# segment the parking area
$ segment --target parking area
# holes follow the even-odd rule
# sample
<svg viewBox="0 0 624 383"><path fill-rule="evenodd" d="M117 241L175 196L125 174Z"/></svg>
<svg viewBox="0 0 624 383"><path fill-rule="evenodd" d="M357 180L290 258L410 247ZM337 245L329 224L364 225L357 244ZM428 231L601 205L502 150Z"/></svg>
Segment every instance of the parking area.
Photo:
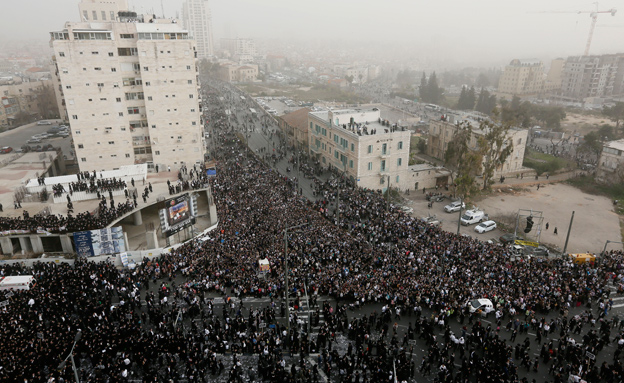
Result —
<svg viewBox="0 0 624 383"><path fill-rule="evenodd" d="M39 125L36 123L27 124L11 130L0 133L0 147L8 146L13 148L13 151L20 148L24 145L34 146L39 145L43 146L49 144L56 148L60 147L64 155L69 159L73 158L71 146L71 136L65 137L51 137L42 139L40 143L27 143L33 136L45 133L53 127L63 123L59 120L47 120L51 122L51 125Z"/></svg>
<svg viewBox="0 0 624 383"><path fill-rule="evenodd" d="M476 204L494 221L503 216L515 215L519 209L525 209L543 212L544 224L549 222L549 229L542 228L540 243L563 249L572 211L576 211L572 227L567 250L569 253L600 252L607 241L622 241L619 216L614 212L612 201L605 197L586 194L578 189L563 183L542 184L539 190L535 187L515 187L502 192L496 191ZM450 202L448 198L441 202L434 202L431 208L422 191L412 193L403 196L408 200L407 205L414 209L413 216L418 217L433 215L441 221L443 230L457 232L459 212L449 213L444 212L444 206ZM475 225L465 226L460 225L460 233L483 240L498 239L504 232L498 229L481 234L475 232ZM609 244L608 249L623 249L621 244Z"/></svg>

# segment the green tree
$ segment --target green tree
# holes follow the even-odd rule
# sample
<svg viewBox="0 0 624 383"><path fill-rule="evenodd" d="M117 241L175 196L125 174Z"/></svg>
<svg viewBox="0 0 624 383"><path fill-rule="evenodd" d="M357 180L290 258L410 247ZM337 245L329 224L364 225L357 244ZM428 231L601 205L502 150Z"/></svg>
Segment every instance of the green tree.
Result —
<svg viewBox="0 0 624 383"><path fill-rule="evenodd" d="M426 73L424 71L420 83L419 90L419 94L422 101L423 102L429 102L429 97L428 90Z"/></svg>
<svg viewBox="0 0 624 383"><path fill-rule="evenodd" d="M619 129L620 120L624 120L624 102L617 102L612 106L607 106L603 107L602 113L612 121L616 123L616 130Z"/></svg>
<svg viewBox="0 0 624 383"><path fill-rule="evenodd" d="M476 151L472 150L469 146L472 135L472 127L468 124L461 124L455 134L448 144L445 154L445 167L451 171L451 183L456 185L456 193L465 198L475 193L478 189L476 185L476 176L481 170L481 155Z"/></svg>
<svg viewBox="0 0 624 383"><path fill-rule="evenodd" d="M589 133L584 136L584 141L579 147L579 151L592 153L599 156L602 151L603 144L600 137L598 133L594 131Z"/></svg>
<svg viewBox="0 0 624 383"><path fill-rule="evenodd" d="M473 110L475 103L475 94L474 87L468 88L464 86L462 89L456 108L460 110Z"/></svg>
<svg viewBox="0 0 624 383"><path fill-rule="evenodd" d="M605 141L611 141L615 139L616 139L616 133L611 125L605 124L603 124L598 130L598 134L600 138L601 138Z"/></svg>
<svg viewBox="0 0 624 383"><path fill-rule="evenodd" d="M496 96L489 94L491 93L482 87L477 100L475 110L485 114L490 115L496 106Z"/></svg>
<svg viewBox="0 0 624 383"><path fill-rule="evenodd" d="M467 91L465 86L463 86L461 91L460 96L457 103L456 108L456 109L463 110L465 109L467 95Z"/></svg>
<svg viewBox="0 0 624 383"><path fill-rule="evenodd" d="M478 150L483 160L483 172L482 174L484 183L483 188L484 190L488 188L493 177L496 169L501 168L507 159L513 152L513 143L508 139L509 125L491 122L485 119L480 125L479 129L485 133L478 138Z"/></svg>
<svg viewBox="0 0 624 383"><path fill-rule="evenodd" d="M480 87L486 87L490 86L490 81L487 75L483 73L480 73L477 78L476 83L477 86Z"/></svg>
<svg viewBox="0 0 624 383"><path fill-rule="evenodd" d="M544 126L555 130L560 129L562 120L565 119L566 115L565 111L562 107L550 106L542 106L532 105L532 114L534 118Z"/></svg>
<svg viewBox="0 0 624 383"><path fill-rule="evenodd" d="M438 104L442 103L444 91L441 87L439 87L437 79L436 72L434 71L429 78L427 82L427 95L429 99L427 102Z"/></svg>

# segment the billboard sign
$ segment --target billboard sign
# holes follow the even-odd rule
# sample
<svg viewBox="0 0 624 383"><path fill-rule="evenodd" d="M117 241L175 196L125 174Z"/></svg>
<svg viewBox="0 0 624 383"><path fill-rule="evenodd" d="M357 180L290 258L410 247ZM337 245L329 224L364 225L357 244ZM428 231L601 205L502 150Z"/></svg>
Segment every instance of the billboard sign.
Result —
<svg viewBox="0 0 624 383"><path fill-rule="evenodd" d="M195 218L193 212L193 202L188 193L168 200L164 201L165 207L160 211L161 219L161 224L163 224L163 232L166 237L168 237L195 223Z"/></svg>
<svg viewBox="0 0 624 383"><path fill-rule="evenodd" d="M78 232L73 233L74 242L77 253L79 257L90 257L104 255L114 254L126 251L124 235L123 232L122 227L114 227L97 230Z"/></svg>

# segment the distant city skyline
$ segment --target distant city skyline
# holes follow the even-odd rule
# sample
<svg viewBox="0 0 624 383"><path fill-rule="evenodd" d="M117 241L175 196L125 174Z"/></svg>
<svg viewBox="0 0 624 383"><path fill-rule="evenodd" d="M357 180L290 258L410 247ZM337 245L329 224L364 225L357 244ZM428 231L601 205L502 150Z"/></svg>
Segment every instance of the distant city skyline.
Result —
<svg viewBox="0 0 624 383"><path fill-rule="evenodd" d="M392 0L387 3L354 0L303 2L280 0L210 0L215 43L222 37L248 37L263 40L278 40L319 45L334 40L344 42L345 46L352 43L387 46L389 51L396 46L403 46L406 55L426 57L436 61L450 61L459 65L503 65L515 58L538 58L547 62L553 58L583 54L591 22L589 14L574 12L595 10L593 3L577 0L528 0L521 2L502 2L494 0L483 0L475 3L456 0L422 3L405 0ZM0 39L6 41L11 38L48 41L48 32L61 29L65 21L79 21L78 0L57 0L53 2L32 0L15 3L4 9L0 19ZM624 52L624 39L619 38L624 32L624 4L611 0L600 2L600 9L621 8L615 16L600 14L594 34L590 54L600 54ZM155 13L158 17L163 14L167 17L182 17L182 0L159 1L155 0L129 0L130 8L139 13ZM552 11L571 13L544 13Z"/></svg>

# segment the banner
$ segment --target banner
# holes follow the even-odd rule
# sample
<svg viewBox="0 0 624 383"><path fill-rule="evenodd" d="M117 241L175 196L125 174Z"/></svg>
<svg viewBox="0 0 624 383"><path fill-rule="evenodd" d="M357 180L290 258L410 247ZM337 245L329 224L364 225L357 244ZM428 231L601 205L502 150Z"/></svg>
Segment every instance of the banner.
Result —
<svg viewBox="0 0 624 383"><path fill-rule="evenodd" d="M88 257L120 253L126 251L125 242L122 227L114 227L97 230L78 232L73 233L74 242L78 256L81 257Z"/></svg>
<svg viewBox="0 0 624 383"><path fill-rule="evenodd" d="M530 241L519 240L515 240L515 244L520 245L535 247L538 247L539 245L539 243Z"/></svg>

